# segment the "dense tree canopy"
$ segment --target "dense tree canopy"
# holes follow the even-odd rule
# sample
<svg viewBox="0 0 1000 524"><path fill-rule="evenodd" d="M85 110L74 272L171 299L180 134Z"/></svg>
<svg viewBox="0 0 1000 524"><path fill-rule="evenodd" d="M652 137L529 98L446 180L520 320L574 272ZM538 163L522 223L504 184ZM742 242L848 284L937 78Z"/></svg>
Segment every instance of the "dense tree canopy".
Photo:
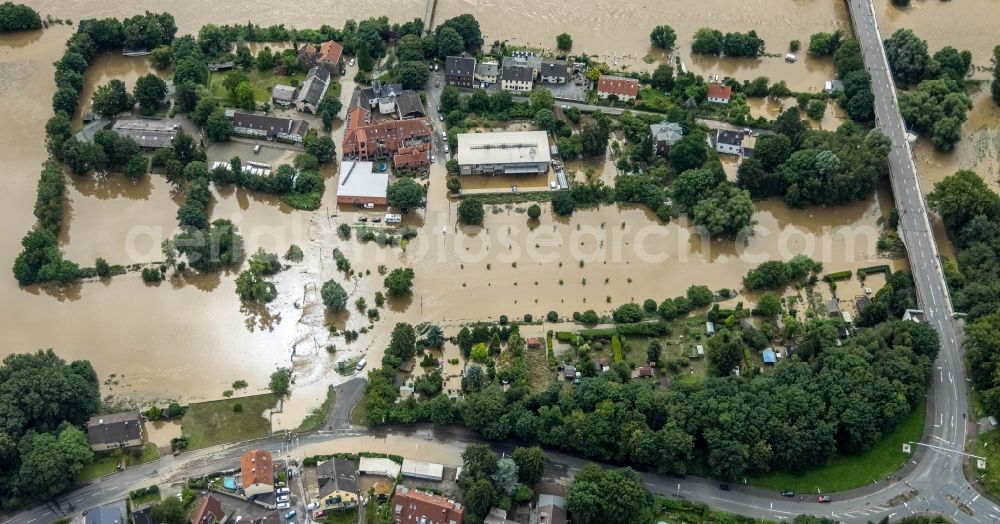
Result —
<svg viewBox="0 0 1000 524"><path fill-rule="evenodd" d="M666 50L672 49L676 41L676 33L672 27L668 25L661 25L654 27L650 34L650 41L652 45L658 48Z"/></svg>
<svg viewBox="0 0 1000 524"><path fill-rule="evenodd" d="M652 521L651 498L645 487L639 474L630 469L622 469L606 470L594 464L590 464L576 472L567 492L566 499L567 509L574 517L574 521L584 524L623 524Z"/></svg>
<svg viewBox="0 0 1000 524"><path fill-rule="evenodd" d="M926 41L922 40L911 29L897 29L884 43L885 51L891 69L895 77L904 83L913 84L923 79L930 59Z"/></svg>
<svg viewBox="0 0 1000 524"><path fill-rule="evenodd" d="M0 4L0 32L6 32L26 30L36 30L42 28L42 21L37 11L28 6L8 1Z"/></svg>

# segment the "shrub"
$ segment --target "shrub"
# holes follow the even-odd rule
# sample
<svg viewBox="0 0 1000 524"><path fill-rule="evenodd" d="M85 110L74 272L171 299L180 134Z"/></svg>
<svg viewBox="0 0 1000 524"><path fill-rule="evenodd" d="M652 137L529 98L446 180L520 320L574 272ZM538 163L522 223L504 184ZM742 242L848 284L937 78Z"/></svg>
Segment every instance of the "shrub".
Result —
<svg viewBox="0 0 1000 524"><path fill-rule="evenodd" d="M643 309L646 313L651 314L656 312L658 307L656 301L652 299L646 299L643 303Z"/></svg>
<svg viewBox="0 0 1000 524"><path fill-rule="evenodd" d="M634 303L627 303L620 306L613 312L613 317L614 321L620 323L637 322L643 319L643 312L639 305Z"/></svg>
<svg viewBox="0 0 1000 524"><path fill-rule="evenodd" d="M531 323L533 320L533 316L530 314L525 314L523 317L525 323Z"/></svg>
<svg viewBox="0 0 1000 524"><path fill-rule="evenodd" d="M158 268L143 268L141 272L141 277L144 282L149 283L159 283L162 279L162 274Z"/></svg>
<svg viewBox="0 0 1000 524"><path fill-rule="evenodd" d="M611 341L614 363L623 362L624 360L622 352L622 346L620 336L616 334L612 337Z"/></svg>
<svg viewBox="0 0 1000 524"><path fill-rule="evenodd" d="M830 273L824 276L824 280L828 282L833 282L851 279L853 272L849 270L845 271Z"/></svg>
<svg viewBox="0 0 1000 524"><path fill-rule="evenodd" d="M549 311L546 316L546 320L550 322L555 322L559 319L558 314L556 311Z"/></svg>

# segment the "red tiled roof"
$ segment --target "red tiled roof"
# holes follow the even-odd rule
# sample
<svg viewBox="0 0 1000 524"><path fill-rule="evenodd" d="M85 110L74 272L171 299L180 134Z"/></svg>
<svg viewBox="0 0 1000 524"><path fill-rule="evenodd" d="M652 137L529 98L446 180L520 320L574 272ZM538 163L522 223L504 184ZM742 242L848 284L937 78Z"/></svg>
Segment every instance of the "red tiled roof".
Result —
<svg viewBox="0 0 1000 524"><path fill-rule="evenodd" d="M354 111L349 117L349 125L344 137L342 151L346 153L353 153L360 142L384 140L386 148L393 152L398 149L403 141L416 137L430 137L433 132L425 120L421 119L413 119L365 124L359 122L358 112Z"/></svg>
<svg viewBox="0 0 1000 524"><path fill-rule="evenodd" d="M421 517L426 517L428 524L446 524L454 522L459 524L463 522L465 510L461 505L449 500L445 497L424 492L398 485L393 500L395 522L405 523L416 522Z"/></svg>
<svg viewBox="0 0 1000 524"><path fill-rule="evenodd" d="M339 64L343 50L343 46L339 43L331 40L321 44L319 51L319 59L334 64Z"/></svg>
<svg viewBox="0 0 1000 524"><path fill-rule="evenodd" d="M637 97L639 89L639 82L635 79L613 76L601 76L598 82L598 91L622 96Z"/></svg>
<svg viewBox="0 0 1000 524"><path fill-rule="evenodd" d="M242 454L241 461L242 484L245 487L255 484L273 485L273 480L274 476L272 458L271 452L264 450L252 450Z"/></svg>
<svg viewBox="0 0 1000 524"><path fill-rule="evenodd" d="M191 524L211 524L222 521L225 517L225 513L219 500L209 494L208 496L204 497L195 510L192 516Z"/></svg>
<svg viewBox="0 0 1000 524"><path fill-rule="evenodd" d="M710 84L708 87L708 98L719 98L729 100L733 89L729 86L718 84Z"/></svg>

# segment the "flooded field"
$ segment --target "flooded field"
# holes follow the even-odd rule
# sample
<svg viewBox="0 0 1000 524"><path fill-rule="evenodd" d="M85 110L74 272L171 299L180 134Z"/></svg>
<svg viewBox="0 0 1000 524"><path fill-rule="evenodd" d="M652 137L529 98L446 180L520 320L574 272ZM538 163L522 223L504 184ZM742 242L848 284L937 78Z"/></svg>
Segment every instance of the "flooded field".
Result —
<svg viewBox="0 0 1000 524"><path fill-rule="evenodd" d="M8 341L3 354L52 347L66 359L90 359L101 377L116 374L116 384L105 386L103 394L143 402L157 399L200 400L218 398L234 379L248 380L251 392L263 391L274 368L290 365L295 371L293 394L275 420L278 428L293 427L325 398L327 385L345 379L332 371L335 360L364 354L377 363L394 322L431 320L451 328L464 321L557 311L564 318L576 310L606 310L625 301L680 295L692 282L736 288L747 269L763 261L805 253L824 262L828 270L848 270L884 262L900 268L906 261L876 258L877 221L892 204L886 187L868 201L830 209L790 210L779 202L758 203L756 235L740 240L704 240L683 221L662 225L644 209L610 207L580 211L567 220L544 213L538 223L528 225L524 204L487 210L484 230L455 228L456 203L445 197L443 162L431 169L428 210L405 219L406 224L423 228L406 249L337 238L336 225L355 221L356 210L336 208L333 171L321 208L314 212L293 211L277 199L233 188L215 189L212 217L232 219L241 229L250 252L260 247L283 253L292 242L302 247L307 259L275 277L280 297L265 308L241 306L234 292L235 271L171 279L156 286L144 285L137 274L64 288L40 287L19 288L9 274L0 277L0 318ZM847 26L842 2L749 0L720 13L710 3L601 1L597 3L472 0L440 5L436 20L471 11L482 23L486 42L505 37L516 44L551 46L557 32L571 32L577 50L599 55L609 63L651 69L641 58L648 54L664 59L649 48L648 32L658 22L674 25L685 64L697 71L785 80L793 90L813 91L834 74L828 61L693 59L688 51L692 35L702 25L735 32L755 28L767 42L769 53L782 54L790 39L808 40L809 33ZM52 69L72 28L56 26L41 33L0 36L0 116L7 124L0 131L0 146L6 151L4 188L0 200L6 224L0 233L0 258L8 269L33 218L31 211L40 165L45 160L44 123L51 114ZM114 263L148 262L159 259L159 240L174 231L179 197L163 179L155 176L134 185L120 178L74 178L68 185L67 223L60 241L68 257L88 266L99 255ZM982 94L964 127L968 136L951 157L934 153L922 143L915 150L922 179L931 182L961 167L974 167L996 187L1000 114ZM325 23L339 27L348 18L386 14L396 21L422 16L424 3L417 0L291 4L267 0L254 4L254 23L310 27ZM987 38L941 27L944 9L972 9L953 3L920 2L892 23L926 25L923 38L972 48L978 65ZM148 0L126 4L102 0L40 1L32 5L43 13L63 18L127 16L164 7ZM415 268L414 297L389 302L375 324L352 307L357 296L372 301L382 286L378 266ZM182 32L194 32L205 22L246 23L246 4L229 0L208 3L185 0L169 4ZM116 77L130 85L148 70L145 60L106 55L87 72L83 107L87 107L94 86ZM337 278L351 295L349 311L334 316L323 311L317 289L328 278ZM612 159L566 166L582 174L589 169L609 184L616 174ZM328 322L341 330L371 328L350 346L327 333ZM330 252L338 246L351 261L356 274L349 278L337 272ZM231 144L209 152L210 160L226 160L246 145ZM509 185L510 180L468 181L487 190ZM262 161L285 161L289 153L264 151ZM352 90L351 74L345 75L342 99L346 106ZM832 106L820 126L834 126L838 114ZM755 115L777 111L765 103L751 105ZM334 141L339 144L343 126L335 126ZM431 460L454 463L432 451ZM542 179L523 188L545 188ZM169 427L154 432L171 435Z"/></svg>

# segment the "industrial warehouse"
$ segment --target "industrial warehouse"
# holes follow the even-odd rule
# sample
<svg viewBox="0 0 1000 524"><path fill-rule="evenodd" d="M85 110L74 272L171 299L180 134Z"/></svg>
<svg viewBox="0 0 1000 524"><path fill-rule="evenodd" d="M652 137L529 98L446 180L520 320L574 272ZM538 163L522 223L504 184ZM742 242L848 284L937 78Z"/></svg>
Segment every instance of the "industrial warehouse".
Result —
<svg viewBox="0 0 1000 524"><path fill-rule="evenodd" d="M535 174L547 173L551 159L547 133L543 131L527 131L521 132L470 133L458 135L457 157L460 175Z"/></svg>
<svg viewBox="0 0 1000 524"><path fill-rule="evenodd" d="M386 205L387 199L388 174L383 172L373 172L373 163L362 161L342 161L340 169L340 177L337 189L337 204L353 204L358 205L363 204Z"/></svg>

